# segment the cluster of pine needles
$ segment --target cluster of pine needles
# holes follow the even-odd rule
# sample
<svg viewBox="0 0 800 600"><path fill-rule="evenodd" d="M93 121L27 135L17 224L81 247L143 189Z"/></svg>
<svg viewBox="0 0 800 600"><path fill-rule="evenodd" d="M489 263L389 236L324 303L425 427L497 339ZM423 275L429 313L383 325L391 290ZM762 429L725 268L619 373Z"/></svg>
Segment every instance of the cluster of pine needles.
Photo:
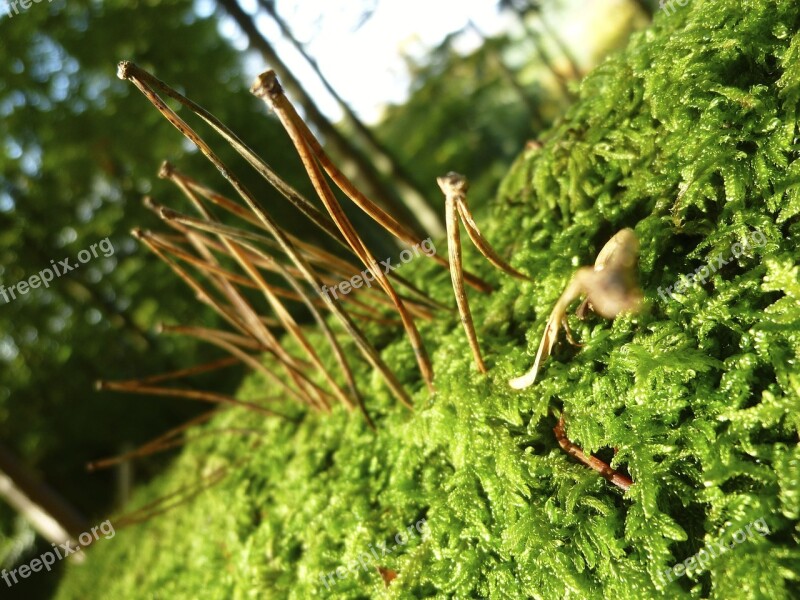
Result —
<svg viewBox="0 0 800 600"><path fill-rule="evenodd" d="M419 234L362 193L334 163L288 99L272 70L259 75L250 91L263 100L277 116L299 156L322 206L309 200L276 173L232 131L203 108L135 64L126 61L119 64L118 76L133 83L161 114L206 156L233 188L240 201L236 201L190 177L165 161L158 176L175 184L196 213L184 214L146 197L143 203L166 223L168 231L158 232L135 229L132 234L169 267L183 282L230 327L226 330L187 325L159 325L159 332L189 336L214 345L226 354L225 358L183 370L127 381L98 381L98 389L180 398L250 410L268 416L290 419L263 402L245 401L218 393L168 386L163 384L240 363L262 374L284 395L314 411L330 412L336 403L360 412L371 429L375 427L337 334L347 336L401 404L413 411L412 399L361 328L369 321L385 327L402 327L413 350L422 380L433 393L434 370L415 321L433 319L437 311L453 311L393 271L385 272L342 208L331 183L402 245L415 246L424 243ZM462 268L458 218L463 222L471 240L493 265L516 277L525 277L501 259L479 232L466 201L467 179L452 172L438 181L447 201L449 260L434 253L426 256L451 273L458 308L479 372L486 372L466 299L465 284L483 293L492 291L491 285ZM301 212L339 250L338 254L308 242L284 229L211 148L162 98L170 98L205 122L237 151L289 204ZM192 426L209 419L217 408L124 455L91 463L90 469L104 468L178 446ZM337 369L333 372L320 357L304 326L297 322L289 303L300 303L307 309L335 357ZM340 298L324 292L325 287L349 279L366 267L373 275L377 287L361 288ZM122 518L123 523L139 522L166 510L163 501ZM194 488L176 494L179 503L195 496ZM290 352L281 340L292 339L303 354ZM215 213L225 213L234 224L224 223ZM252 303L254 290L265 302ZM213 473L210 480L217 481L221 473ZM176 498L161 499L172 505Z"/></svg>

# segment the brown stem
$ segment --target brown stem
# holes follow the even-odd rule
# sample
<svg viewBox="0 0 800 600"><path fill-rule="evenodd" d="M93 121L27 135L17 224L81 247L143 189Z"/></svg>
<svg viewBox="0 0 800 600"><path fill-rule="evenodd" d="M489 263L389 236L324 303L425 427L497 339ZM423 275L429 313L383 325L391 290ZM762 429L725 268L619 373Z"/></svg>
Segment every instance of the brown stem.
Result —
<svg viewBox="0 0 800 600"><path fill-rule="evenodd" d="M469 342L478 370L482 373L486 373L487 371L481 352L470 309L462 276L462 261L458 214L454 195L456 182L451 181L449 177L443 177L438 179L439 184L446 197L446 222L448 241L448 252L451 268L450 273L461 321Z"/></svg>
<svg viewBox="0 0 800 600"><path fill-rule="evenodd" d="M99 382L99 389L112 391L133 392L137 394L184 398L197 401L218 404L225 404L248 409L269 416L285 417L280 414L256 404L239 400L230 396L204 391L167 388L155 386L137 386L130 388L117 382L104 382Z"/></svg>
<svg viewBox="0 0 800 600"><path fill-rule="evenodd" d="M429 357L412 317L392 286L375 257L363 242L341 207L321 171L302 132L304 125L285 96L273 72L269 71L259 77L253 87L253 92L268 101L275 111L295 146L307 171L317 193L342 234L367 268L372 272L381 286L391 298L402 320L416 357L423 378L431 392L433 391L433 373Z"/></svg>
<svg viewBox="0 0 800 600"><path fill-rule="evenodd" d="M591 455L586 454L575 444L568 439L565 433L564 426L564 419L562 415L553 430L560 446L566 453L572 456L585 465L599 473L601 476L620 488L624 491L628 491L633 484L632 480L626 476L619 473L603 461Z"/></svg>
<svg viewBox="0 0 800 600"><path fill-rule="evenodd" d="M463 176L451 172L447 177L455 182L455 178L460 178L461 183L460 186L451 186L450 189L462 220L464 222L465 228L472 242L485 258L494 266L512 276L520 279L529 280L527 276L518 271L501 258L481 233L475 221L467 203L466 192L468 188L468 184L466 180Z"/></svg>
<svg viewBox="0 0 800 600"><path fill-rule="evenodd" d="M368 149L373 163L379 171L393 180L404 203L418 218L422 226L432 235L437 238L444 235L444 228L440 218L426 200L425 194L409 172L405 169L389 147L383 144L357 116L346 101L341 97L321 71L315 59L309 55L304 47L294 36L285 21L278 15L273 3L268 0L259 0L259 4L267 11L280 28L282 32L309 64L325 88L337 102L347 118Z"/></svg>

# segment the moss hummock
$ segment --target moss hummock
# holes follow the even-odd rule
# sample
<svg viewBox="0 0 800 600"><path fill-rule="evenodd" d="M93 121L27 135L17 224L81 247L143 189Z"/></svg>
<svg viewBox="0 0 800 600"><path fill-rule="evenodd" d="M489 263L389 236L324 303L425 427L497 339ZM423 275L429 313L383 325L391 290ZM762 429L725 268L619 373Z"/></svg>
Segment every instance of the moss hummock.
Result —
<svg viewBox="0 0 800 600"><path fill-rule="evenodd" d="M595 69L581 85L579 101L543 140L543 148L528 150L512 168L490 213L478 217L490 241L535 281L527 283L502 276L466 247L466 266L500 286L492 296L469 295L489 373L478 375L457 316L444 313L420 327L436 369L436 394L429 397L417 373L412 351L399 330L369 332L417 402L413 414L395 403L367 365L356 363L356 374L379 427L373 434L358 416L338 410L330 417L304 413L298 425L238 412L224 414L208 427L257 427L265 431L259 437L225 434L191 443L162 479L139 491L134 507L229 464L228 477L187 505L97 544L84 566L70 566L58 597L159 598L602 598L800 598L800 446L800 266L800 160L796 131L800 91L800 5L793 2L692 0L632 39L627 49ZM621 227L634 228L642 244L640 277L647 308L634 318L569 320L583 348L559 344L534 387L515 393L506 382L529 368L551 308L578 265L591 264L602 245ZM628 472L636 483L626 494L563 453L551 431L562 411L570 439ZM439 299L453 302L448 275L417 259L402 271ZM348 572L325 585L322 574L349 567L374 548L379 558ZM242 388L243 399L271 395L255 375ZM423 519L425 532L397 545L394 536ZM704 568L664 570L703 556ZM377 567L398 572L387 589ZM697 273L695 284L674 285Z"/></svg>

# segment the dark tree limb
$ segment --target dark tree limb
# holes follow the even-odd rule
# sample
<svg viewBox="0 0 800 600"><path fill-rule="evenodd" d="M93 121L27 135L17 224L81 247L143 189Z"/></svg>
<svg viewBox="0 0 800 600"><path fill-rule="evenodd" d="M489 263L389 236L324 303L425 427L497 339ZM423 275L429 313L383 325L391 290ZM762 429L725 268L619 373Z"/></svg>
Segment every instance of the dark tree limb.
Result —
<svg viewBox="0 0 800 600"><path fill-rule="evenodd" d="M37 532L50 542L58 544L77 537L81 534L89 530L89 523L71 504L50 487L36 478L27 467L6 448L0 444L0 496L4 499L17 511L28 520Z"/></svg>

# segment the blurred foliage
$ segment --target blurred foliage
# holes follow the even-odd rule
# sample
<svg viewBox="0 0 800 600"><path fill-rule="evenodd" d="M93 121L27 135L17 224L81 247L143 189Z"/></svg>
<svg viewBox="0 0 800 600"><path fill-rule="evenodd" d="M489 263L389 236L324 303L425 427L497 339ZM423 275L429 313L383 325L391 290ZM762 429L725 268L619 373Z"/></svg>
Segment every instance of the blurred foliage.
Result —
<svg viewBox="0 0 800 600"><path fill-rule="evenodd" d="M414 157L413 171L417 180L425 184L430 197L443 204L435 179L451 170L466 174L470 179L474 206L482 206L492 195L512 159L529 140L564 107L565 101L535 80L526 84L521 82L522 74L507 66L510 61L507 54L519 49L520 41L506 36L488 40L476 52L464 57L452 48L452 35L421 64L408 61L411 71L415 74L411 97L402 105L390 107L378 128L379 135L402 156Z"/></svg>
<svg viewBox="0 0 800 600"><path fill-rule="evenodd" d="M800 596L800 475L797 362L800 357L800 296L797 116L800 103L800 6L789 3L695 0L633 39L628 48L593 71L580 86L580 100L548 134L543 147L526 150L505 178L486 233L533 281L523 282L501 277L468 249L466 264L500 286L491 296L473 295L472 308L491 372L478 375L457 316L442 316L422 327L437 374L434 396L421 389L412 350L397 330L383 354L404 382L418 390L413 414L395 403L368 367L357 362L356 374L380 425L375 433L343 410L290 423L229 411L210 426L263 428L257 440L221 434L192 443L169 473L139 493L136 506L197 480L199 475L227 465L229 477L188 505L127 531L92 552L90 569L70 568L60 598L84 597L98 588L115 597L163 594L172 598L446 597L461 598L688 598L791 599ZM591 263L604 243L621 227L634 227L641 241L641 281L649 308L638 316L569 322L584 347L559 346L534 387L518 394L506 382L529 367L548 314L577 266ZM556 412L565 414L569 438L630 473L635 485L625 494L563 452L553 434ZM741 253L705 281L669 298L657 292L719 256L725 257L758 229L766 242ZM668 583L658 574L720 541L731 547L708 564ZM403 272L441 299L451 294L448 276L421 262ZM397 534L424 516L430 534L393 548ZM770 530L735 544L733 536L761 518ZM240 392L244 399L264 395L264 380L253 376ZM385 542L392 550L358 568L358 558ZM380 565L400 574L387 589L377 570ZM346 568L327 591L321 576Z"/></svg>

